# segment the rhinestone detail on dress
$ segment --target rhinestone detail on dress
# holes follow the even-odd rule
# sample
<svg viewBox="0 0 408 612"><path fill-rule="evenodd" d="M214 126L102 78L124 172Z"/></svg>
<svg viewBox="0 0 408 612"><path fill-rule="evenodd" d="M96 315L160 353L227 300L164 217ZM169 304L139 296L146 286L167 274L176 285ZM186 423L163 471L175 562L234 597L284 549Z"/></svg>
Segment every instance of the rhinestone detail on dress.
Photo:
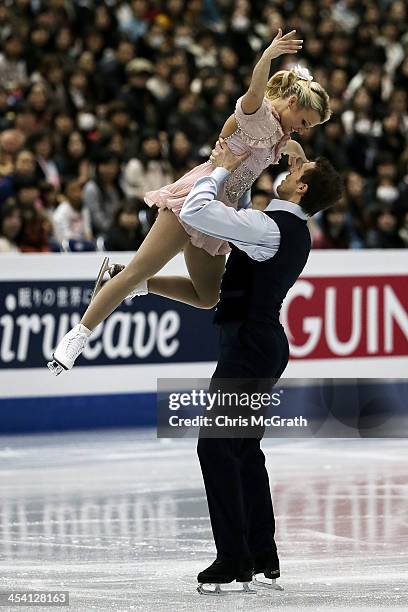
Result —
<svg viewBox="0 0 408 612"><path fill-rule="evenodd" d="M258 176L243 163L228 177L225 183L225 193L231 203L236 202L252 185Z"/></svg>

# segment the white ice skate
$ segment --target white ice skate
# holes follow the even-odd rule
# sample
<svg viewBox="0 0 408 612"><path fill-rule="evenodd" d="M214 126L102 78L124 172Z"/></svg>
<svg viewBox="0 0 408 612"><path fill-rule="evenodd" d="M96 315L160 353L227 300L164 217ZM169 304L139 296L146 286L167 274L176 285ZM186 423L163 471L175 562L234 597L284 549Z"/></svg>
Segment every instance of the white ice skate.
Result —
<svg viewBox="0 0 408 612"><path fill-rule="evenodd" d="M91 302L93 301L105 282L104 277L107 272L111 279L112 278L121 272L126 266L122 264L110 264L108 257L105 257L103 261L96 280L91 297ZM137 285L127 297L126 299L131 299L137 296L147 295L148 293L147 281L143 281Z"/></svg>
<svg viewBox="0 0 408 612"><path fill-rule="evenodd" d="M47 366L51 372L57 376L64 370L68 370L72 369L76 359L83 351L92 332L82 324L78 324L62 338L54 352L52 361L48 362Z"/></svg>

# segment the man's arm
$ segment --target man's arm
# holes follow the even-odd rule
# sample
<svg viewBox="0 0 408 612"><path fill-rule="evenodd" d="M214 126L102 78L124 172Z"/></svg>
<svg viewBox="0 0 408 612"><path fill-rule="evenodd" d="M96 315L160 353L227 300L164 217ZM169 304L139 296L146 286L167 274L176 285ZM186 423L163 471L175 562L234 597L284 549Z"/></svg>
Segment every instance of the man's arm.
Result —
<svg viewBox="0 0 408 612"><path fill-rule="evenodd" d="M273 257L279 248L280 240L280 234L278 226L269 216L258 210L246 209L236 210L215 199L218 191L228 176L248 157L249 152L236 157L221 138L213 149L210 159L216 168L210 176L203 177L197 181L184 203L180 213L181 220L208 235L232 242L239 248L247 253L252 259L263 260Z"/></svg>
<svg viewBox="0 0 408 612"><path fill-rule="evenodd" d="M217 192L230 173L225 168L217 167L210 176L203 177L197 181L183 205L180 215L181 220L205 234L229 241L243 243L256 246L269 246L271 235L278 231L275 222L262 212L258 210L246 209L236 210L215 199Z"/></svg>

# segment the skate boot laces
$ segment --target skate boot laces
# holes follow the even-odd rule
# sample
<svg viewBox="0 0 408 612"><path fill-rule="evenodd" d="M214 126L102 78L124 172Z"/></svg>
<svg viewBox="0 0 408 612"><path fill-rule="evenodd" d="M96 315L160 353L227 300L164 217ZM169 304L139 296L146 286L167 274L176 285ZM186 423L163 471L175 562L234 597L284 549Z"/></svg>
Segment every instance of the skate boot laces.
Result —
<svg viewBox="0 0 408 612"><path fill-rule="evenodd" d="M74 337L68 338L65 347L65 352L67 356L70 360L74 359L81 353L85 346L87 341L87 337L85 334L77 333Z"/></svg>

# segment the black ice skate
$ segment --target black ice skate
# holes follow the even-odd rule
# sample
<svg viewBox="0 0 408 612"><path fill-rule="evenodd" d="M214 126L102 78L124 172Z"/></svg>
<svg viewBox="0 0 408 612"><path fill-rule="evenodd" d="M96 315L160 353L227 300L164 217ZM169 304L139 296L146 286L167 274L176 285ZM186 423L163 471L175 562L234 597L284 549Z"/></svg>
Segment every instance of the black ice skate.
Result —
<svg viewBox="0 0 408 612"><path fill-rule="evenodd" d="M198 574L197 579L199 584L197 589L200 594L205 595L224 595L228 593L247 593L254 594L257 592L249 587L248 583L251 581L252 575L250 564L246 564L245 567L240 563L229 560L216 559L208 568ZM234 581L242 583L243 589L241 590L237 589L221 590L221 584L227 584ZM202 586L205 584L211 584L215 586L214 590L207 589Z"/></svg>
<svg viewBox="0 0 408 612"><path fill-rule="evenodd" d="M255 585L265 587L271 589L280 591L284 590L282 586L276 583L276 579L280 577L279 559L276 553L261 555L255 558L254 562L252 583Z"/></svg>

